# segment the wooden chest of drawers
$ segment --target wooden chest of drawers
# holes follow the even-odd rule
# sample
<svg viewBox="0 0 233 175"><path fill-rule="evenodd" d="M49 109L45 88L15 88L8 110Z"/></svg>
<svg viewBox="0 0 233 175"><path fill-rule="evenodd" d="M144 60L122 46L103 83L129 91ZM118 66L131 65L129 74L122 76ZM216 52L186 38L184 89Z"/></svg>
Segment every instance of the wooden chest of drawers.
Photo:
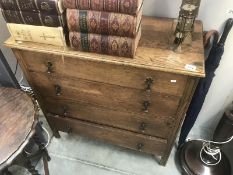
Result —
<svg viewBox="0 0 233 175"><path fill-rule="evenodd" d="M169 39L173 22L171 19L160 19L144 17L142 24L142 38L135 59L130 59L72 51L68 48L29 43L17 43L11 38L4 44L12 49L22 68L29 83L33 88L44 113L55 135L59 136L58 131L71 132L98 139L124 147L159 156L162 156L160 164L165 165L191 99L199 78L204 76L204 60L202 40L202 26L200 22L196 23L194 36L194 41L190 47L187 46L183 48L183 53L175 53L169 49ZM190 66L195 69L189 69Z"/></svg>

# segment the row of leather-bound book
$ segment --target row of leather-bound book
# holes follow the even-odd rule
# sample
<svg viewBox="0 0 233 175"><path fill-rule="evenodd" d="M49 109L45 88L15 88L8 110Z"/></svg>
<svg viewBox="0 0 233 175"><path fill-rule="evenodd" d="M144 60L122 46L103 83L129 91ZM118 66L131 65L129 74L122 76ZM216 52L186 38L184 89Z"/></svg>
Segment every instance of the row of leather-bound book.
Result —
<svg viewBox="0 0 233 175"><path fill-rule="evenodd" d="M11 0L13 1L0 0L1 9L9 30L14 39L21 42L35 42L60 46L69 46L74 50L104 54L133 58L141 36L141 30L142 8L143 0ZM64 42L66 37L68 42Z"/></svg>

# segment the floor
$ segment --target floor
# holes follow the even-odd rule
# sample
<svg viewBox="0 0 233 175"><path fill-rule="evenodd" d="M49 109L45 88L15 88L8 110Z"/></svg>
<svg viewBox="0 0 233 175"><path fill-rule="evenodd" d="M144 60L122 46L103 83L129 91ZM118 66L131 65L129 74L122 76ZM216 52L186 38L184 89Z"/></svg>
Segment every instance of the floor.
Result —
<svg viewBox="0 0 233 175"><path fill-rule="evenodd" d="M177 165L175 162L177 162L175 154L176 154L176 150L174 147L166 167L159 166L156 159L152 156L139 153L126 149L115 146L86 138L76 135L61 133L61 138L57 139L53 137L50 144L48 148L50 155L52 159L49 163L50 175L117 175L179 175L181 174ZM11 168L13 175L26 175L29 173L22 168L16 167ZM37 168L42 175L43 175L43 168L40 162Z"/></svg>

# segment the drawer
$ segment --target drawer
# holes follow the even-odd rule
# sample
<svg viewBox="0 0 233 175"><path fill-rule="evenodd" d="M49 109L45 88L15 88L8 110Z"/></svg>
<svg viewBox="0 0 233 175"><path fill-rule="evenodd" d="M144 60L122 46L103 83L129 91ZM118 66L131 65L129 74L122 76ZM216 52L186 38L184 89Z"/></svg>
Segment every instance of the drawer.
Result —
<svg viewBox="0 0 233 175"><path fill-rule="evenodd" d="M114 144L131 149L147 153L159 155L158 156L164 155L163 154L167 146L167 140L149 136L138 134L132 132L119 129L96 124L88 122L81 121L76 119L63 118L56 116L52 116L48 117L49 122L57 129L57 130L70 133L75 133L92 138L98 139L107 142Z"/></svg>
<svg viewBox="0 0 233 175"><path fill-rule="evenodd" d="M182 96L187 80L186 76L156 71L140 68L136 68L131 66L110 64L105 62L91 61L87 60L83 60L76 57L63 57L58 55L37 53L38 52L24 51L22 53L22 57L29 71L41 72L51 74L59 74L59 76L63 76L84 79L101 82L109 84L118 85L125 87L127 87L145 90L151 89L151 91L156 92L168 94L176 96Z"/></svg>
<svg viewBox="0 0 233 175"><path fill-rule="evenodd" d="M63 99L76 101L83 102L87 102L91 104L116 110L134 112L132 113L149 114L153 114L159 116L175 116L179 103L180 99L179 97L162 95L158 93L150 93L149 95L142 90L135 89L112 85L80 79L76 79L60 78L37 73L31 73L31 78L32 76L34 82L34 86L44 98L49 97L57 99Z"/></svg>
<svg viewBox="0 0 233 175"><path fill-rule="evenodd" d="M127 112L111 110L94 106L87 103L81 103L62 100L58 100L47 99L44 101L46 113L49 113L59 115L65 117L69 117L100 124L102 124L114 127L132 131L143 134L150 135L162 138L168 138L170 131L173 127L175 122L173 118L167 117L146 116L146 117L137 114L127 113Z"/></svg>

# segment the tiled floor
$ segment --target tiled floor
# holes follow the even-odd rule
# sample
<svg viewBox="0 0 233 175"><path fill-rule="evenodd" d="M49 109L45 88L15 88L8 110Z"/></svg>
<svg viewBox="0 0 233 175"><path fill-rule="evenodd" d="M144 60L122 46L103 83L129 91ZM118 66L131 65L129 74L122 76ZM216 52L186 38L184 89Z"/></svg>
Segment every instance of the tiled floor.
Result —
<svg viewBox="0 0 233 175"><path fill-rule="evenodd" d="M65 133L61 133L61 139L52 138L51 143L48 148L50 155L52 159L49 163L50 173L52 175L179 175L181 174L178 170L175 159L176 158L175 153L175 147L173 150L166 167L159 166L156 160L153 156L139 153L130 150L107 144L75 135L69 135ZM13 175L20 175L29 174L24 170L14 166L13 171ZM40 163L37 167L40 171L43 175L42 167Z"/></svg>

